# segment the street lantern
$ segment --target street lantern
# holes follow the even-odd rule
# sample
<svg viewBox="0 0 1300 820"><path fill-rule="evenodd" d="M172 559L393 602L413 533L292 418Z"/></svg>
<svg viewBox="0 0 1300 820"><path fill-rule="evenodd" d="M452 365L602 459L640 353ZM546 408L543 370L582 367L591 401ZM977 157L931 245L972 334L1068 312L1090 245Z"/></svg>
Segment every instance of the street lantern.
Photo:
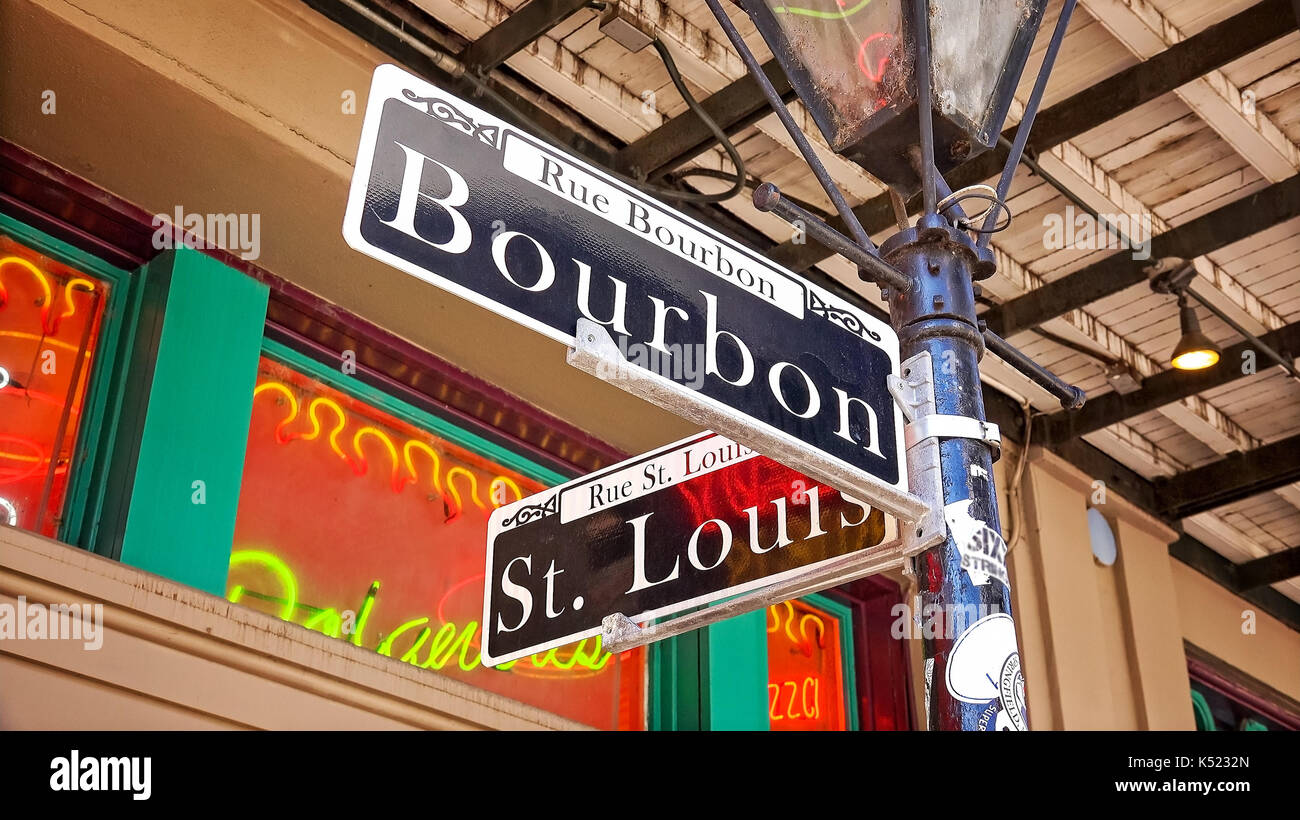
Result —
<svg viewBox="0 0 1300 820"><path fill-rule="evenodd" d="M1000 454L1000 433L985 417L979 361L989 351L1058 398L1065 409L1081 408L1087 396L1003 340L977 314L974 281L996 272L991 236L1011 222L1006 199L1077 0L1065 0L996 186L973 185L953 191L942 174L995 144L1045 10L1046 0L833 0L743 0L745 8L833 150L853 160L904 196L922 190L921 212L912 223L900 198L892 197L899 230L878 247L792 116L759 61L718 0L704 0L838 213L838 226L786 198L770 181L755 188L754 207L787 220L804 235L857 265L861 277L880 286L900 343L901 375L890 384L896 399L910 411L906 429L909 484L930 509L930 517L943 517L942 540L926 539L909 555L921 611L994 612L976 620L955 614L946 634L924 639L929 728L983 730L1028 727L999 514L992 461ZM975 696L954 683L976 654L974 679L984 688ZM966 203L986 202L983 212L967 213ZM978 553L988 573L975 567L970 555ZM789 6L785 2L822 3L820 8Z"/></svg>
<svg viewBox="0 0 1300 820"><path fill-rule="evenodd" d="M917 54L928 47L935 140L935 164L942 173L995 145L1048 0L952 0L929 3L929 29L919 32L913 3L908 0L746 0L745 8L812 115L830 147L904 194L916 193L921 183L908 149L917 144L917 103L920 84L914 70Z"/></svg>

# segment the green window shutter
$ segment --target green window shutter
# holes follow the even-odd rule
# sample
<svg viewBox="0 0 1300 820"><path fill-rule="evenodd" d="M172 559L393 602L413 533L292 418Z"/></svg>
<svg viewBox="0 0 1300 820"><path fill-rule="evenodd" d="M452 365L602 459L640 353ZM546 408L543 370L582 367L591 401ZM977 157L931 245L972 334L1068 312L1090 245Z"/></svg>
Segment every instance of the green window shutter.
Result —
<svg viewBox="0 0 1300 820"><path fill-rule="evenodd" d="M706 689L709 730L769 730L766 608L709 625L705 638L707 657L708 680Z"/></svg>
<svg viewBox="0 0 1300 820"><path fill-rule="evenodd" d="M1193 689L1191 695L1194 711L1195 723L1197 731L1216 731L1216 726L1210 706L1204 696L1199 692Z"/></svg>
<svg viewBox="0 0 1300 820"><path fill-rule="evenodd" d="M98 550L134 566L218 595L224 592L269 293L265 285L197 251L183 248L162 254L146 266L145 289L115 452L112 485L116 491L105 517L113 526L101 528L107 539Z"/></svg>
<svg viewBox="0 0 1300 820"><path fill-rule="evenodd" d="M652 677L650 728L654 730L764 730L769 729L766 609L759 609L652 645L650 658Z"/></svg>

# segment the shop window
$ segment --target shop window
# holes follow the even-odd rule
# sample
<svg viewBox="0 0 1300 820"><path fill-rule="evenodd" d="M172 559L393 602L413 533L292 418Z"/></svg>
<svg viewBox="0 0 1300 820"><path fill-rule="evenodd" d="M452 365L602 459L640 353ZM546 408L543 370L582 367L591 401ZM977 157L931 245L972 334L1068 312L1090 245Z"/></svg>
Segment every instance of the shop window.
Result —
<svg viewBox="0 0 1300 820"><path fill-rule="evenodd" d="M260 361L227 585L229 599L422 668L429 669L597 728L644 728L645 650L609 655L595 638L495 668L483 667L479 656L487 522L492 510L562 480L521 457L365 387L344 383L335 373L267 343L278 355Z"/></svg>
<svg viewBox="0 0 1300 820"><path fill-rule="evenodd" d="M771 730L794 731L856 729L854 686L851 664L854 656L850 629L846 618L847 610L819 595L767 607L768 712Z"/></svg>
<svg viewBox="0 0 1300 820"><path fill-rule="evenodd" d="M0 525L14 526L52 537L59 536L69 498L72 476L85 442L92 403L87 398L100 346L110 287L109 280L63 263L38 251L27 238L17 239L14 224L0 220Z"/></svg>
<svg viewBox="0 0 1300 820"><path fill-rule="evenodd" d="M1258 731L1283 730L1290 728L1259 712L1249 704L1198 681L1193 681L1191 693L1196 727L1197 731Z"/></svg>

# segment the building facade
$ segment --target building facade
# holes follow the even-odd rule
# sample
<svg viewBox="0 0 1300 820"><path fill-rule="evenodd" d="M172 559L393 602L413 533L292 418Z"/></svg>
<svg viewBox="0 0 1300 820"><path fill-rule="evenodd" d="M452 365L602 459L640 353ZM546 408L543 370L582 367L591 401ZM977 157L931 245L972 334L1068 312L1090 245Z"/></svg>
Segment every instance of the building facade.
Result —
<svg viewBox="0 0 1300 820"><path fill-rule="evenodd" d="M695 432L688 423L567 366L564 347L351 250L340 232L370 73L393 56L306 3L283 0L190 0L182 10L147 2L0 1L0 516L0 605L8 605L11 633L0 622L0 728L367 728L923 730L927 679L919 648L926 630L945 628L943 615L916 611L906 575L876 576L614 656L592 640L491 669L478 658L487 517L495 507ZM1031 722L1036 729L1300 729L1300 604L1280 594L1246 599L1216 576L1214 560L1180 551L1176 524L1126 497L1124 485L1031 442L1027 451L1010 436L997 467ZM1097 560L1101 532L1111 537L1117 558ZM80 621L56 605L82 606Z"/></svg>

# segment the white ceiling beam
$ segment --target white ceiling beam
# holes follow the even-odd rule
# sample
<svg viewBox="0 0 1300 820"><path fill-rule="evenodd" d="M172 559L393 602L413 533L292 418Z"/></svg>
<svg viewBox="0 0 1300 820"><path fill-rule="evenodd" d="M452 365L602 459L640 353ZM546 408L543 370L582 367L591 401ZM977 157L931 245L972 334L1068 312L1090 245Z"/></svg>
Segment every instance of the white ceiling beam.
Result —
<svg viewBox="0 0 1300 820"><path fill-rule="evenodd" d="M1176 94L1214 130L1267 179L1277 182L1294 175L1300 167L1300 150L1272 120L1258 109L1253 98L1244 96L1222 71L1216 70L1176 90ZM1148 0L1081 0L1081 4L1109 31L1135 55L1147 59L1186 39L1185 35Z"/></svg>
<svg viewBox="0 0 1300 820"><path fill-rule="evenodd" d="M654 29L668 45L684 77L712 93L747 74L744 63L725 38L715 37L710 30L696 25L662 0L622 0L625 10L633 12L643 24ZM834 153L830 148L802 102L795 101L786 106L796 123L807 137L814 151L853 203L864 201L884 192L884 187L860 166ZM787 149L802 163L802 157L794 141L774 113L757 122L758 130Z"/></svg>
<svg viewBox="0 0 1300 820"><path fill-rule="evenodd" d="M1166 232L1174 227L1160 217L1113 176L1102 168L1071 142L1065 142L1040 155L1038 161L1042 168L1070 191L1098 212L1112 220L1123 215L1129 223L1149 224L1152 237ZM1206 257L1198 257L1192 261L1199 275L1190 286L1193 292L1215 306L1252 333L1261 334L1286 325L1285 319L1270 308L1231 275ZM1018 117L1023 109L1017 100L1013 105L1013 114ZM1139 242L1150 237L1129 237Z"/></svg>
<svg viewBox="0 0 1300 820"><path fill-rule="evenodd" d="M662 123L665 119L656 109L643 110L643 101L579 55L548 35L544 34L508 59L507 64L527 77L539 87L622 140L630 142ZM415 0L416 4L461 36L472 42L511 14L513 10L496 0Z"/></svg>

